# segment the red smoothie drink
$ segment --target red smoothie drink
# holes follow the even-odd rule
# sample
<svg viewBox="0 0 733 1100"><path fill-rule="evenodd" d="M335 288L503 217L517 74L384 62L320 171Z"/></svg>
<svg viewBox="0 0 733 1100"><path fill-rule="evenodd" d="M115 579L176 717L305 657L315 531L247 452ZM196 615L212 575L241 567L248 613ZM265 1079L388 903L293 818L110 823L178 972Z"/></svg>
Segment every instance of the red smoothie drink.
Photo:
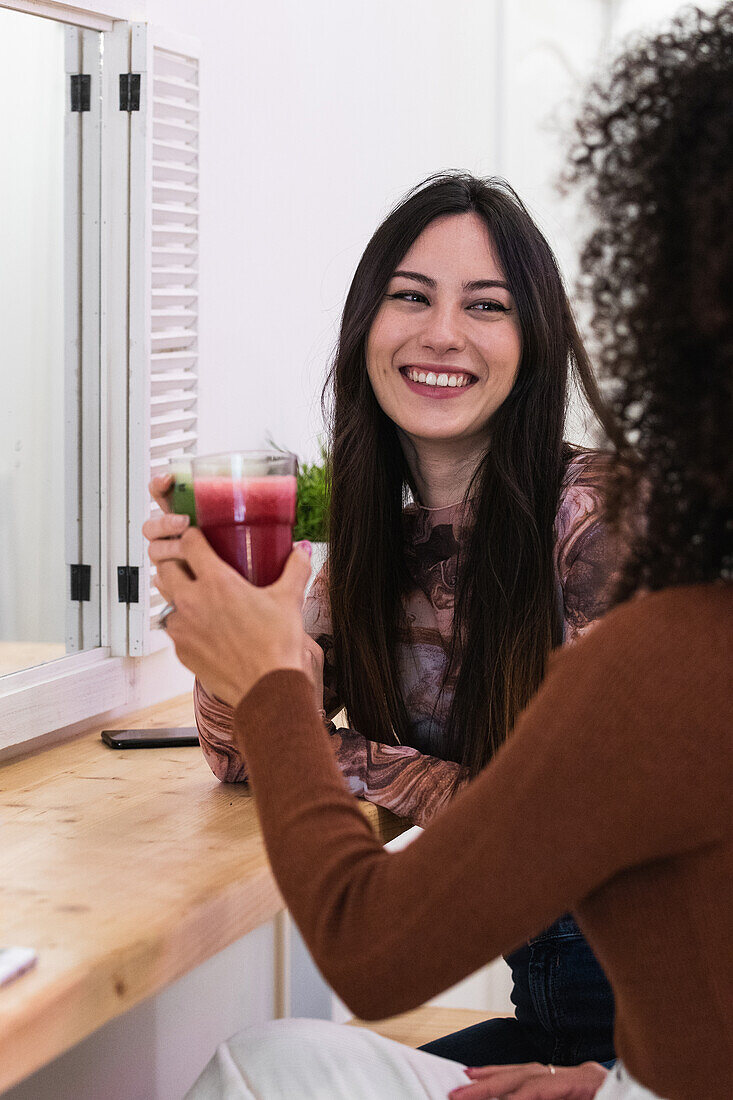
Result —
<svg viewBox="0 0 733 1100"><path fill-rule="evenodd" d="M196 478L194 484L196 511L198 525L217 554L248 580L259 587L269 585L279 577L292 548L292 529L295 521L296 499L296 477L292 475L269 475L238 478L219 476Z"/></svg>

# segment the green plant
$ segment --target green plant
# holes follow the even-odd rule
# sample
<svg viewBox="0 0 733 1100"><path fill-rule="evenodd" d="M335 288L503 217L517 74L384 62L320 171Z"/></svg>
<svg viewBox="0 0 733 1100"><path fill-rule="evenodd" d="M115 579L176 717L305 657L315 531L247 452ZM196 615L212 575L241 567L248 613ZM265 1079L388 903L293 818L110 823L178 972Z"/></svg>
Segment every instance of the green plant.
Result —
<svg viewBox="0 0 733 1100"><path fill-rule="evenodd" d="M326 474L326 455L321 449L322 462L313 464L299 463L297 479L297 498L296 521L293 535L295 541L308 540L312 542L322 542L327 541L328 490Z"/></svg>
<svg viewBox="0 0 733 1100"><path fill-rule="evenodd" d="M307 540L313 542L324 542L328 540L327 527L328 510L327 459L325 448L320 444L321 462L310 464L298 462L296 520L293 532L294 541ZM270 448L279 451L285 450L268 435L267 443Z"/></svg>

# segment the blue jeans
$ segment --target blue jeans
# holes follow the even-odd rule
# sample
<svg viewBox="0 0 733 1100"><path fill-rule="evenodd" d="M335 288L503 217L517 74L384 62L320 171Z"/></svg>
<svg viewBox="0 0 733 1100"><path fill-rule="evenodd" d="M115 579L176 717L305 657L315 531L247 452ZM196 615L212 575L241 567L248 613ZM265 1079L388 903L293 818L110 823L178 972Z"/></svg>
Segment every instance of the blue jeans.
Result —
<svg viewBox="0 0 733 1100"><path fill-rule="evenodd" d="M537 1062L568 1066L591 1060L610 1066L615 1058L613 1043L614 1005L611 989L598 963L573 918L568 914L505 959L511 968L514 983L511 998L516 1010L516 1018L488 1020L426 1044L422 1050L472 1066Z"/></svg>

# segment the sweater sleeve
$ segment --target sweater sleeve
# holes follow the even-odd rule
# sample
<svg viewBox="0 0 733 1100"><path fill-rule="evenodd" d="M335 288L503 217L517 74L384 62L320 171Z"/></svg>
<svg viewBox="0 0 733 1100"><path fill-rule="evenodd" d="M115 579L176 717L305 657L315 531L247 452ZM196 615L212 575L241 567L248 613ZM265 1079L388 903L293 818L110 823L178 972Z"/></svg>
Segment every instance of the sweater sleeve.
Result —
<svg viewBox="0 0 733 1100"><path fill-rule="evenodd" d="M208 693L197 679L194 684L193 695L194 714L203 755L217 779L225 783L245 782L248 777L246 764L243 751L234 736L234 711L228 704Z"/></svg>
<svg viewBox="0 0 733 1100"><path fill-rule="evenodd" d="M467 781L468 771L457 763L422 754L410 746L386 745L368 740L354 730L338 729L332 736L332 744L338 765L352 793L374 804L382 807L418 826L425 827L449 802L456 792Z"/></svg>
<svg viewBox="0 0 733 1100"><path fill-rule="evenodd" d="M233 735L234 711L228 704L208 693L200 682L196 679L193 692L194 714L203 755L217 779L225 783L247 782L248 777L247 765L242 748ZM315 578L304 605L303 616L305 629L324 650L324 707L330 715L340 709L335 692L335 675L325 568ZM342 747L340 753L345 775L359 778L362 790L357 792L352 783L354 793L363 793L365 776L363 768L359 771L363 756L362 747L352 741Z"/></svg>
<svg viewBox="0 0 733 1100"><path fill-rule="evenodd" d="M562 590L566 643L583 636L608 610L613 587L621 562L620 544L604 518L604 502L609 474L608 458L601 454L580 454L570 464L555 526L556 567Z"/></svg>
<svg viewBox="0 0 733 1100"><path fill-rule="evenodd" d="M702 812L718 746L689 735L691 725L719 727L726 698L705 661L677 660L680 638L711 631L710 619L696 624L694 603L667 617L663 598L647 597L612 613L588 637L555 657L543 686L494 761L411 846L397 853L385 853L343 785L303 674L283 671L266 675L238 705L235 728L248 755L265 840L278 883L318 966L341 998L361 1017L376 1018L412 1009L503 952L510 951L627 867L694 849L717 838L723 825L712 811ZM722 627L712 649L725 645Z"/></svg>
<svg viewBox="0 0 733 1100"><path fill-rule="evenodd" d="M451 761L424 755L410 746L388 746L372 740L352 729L338 729L332 733L332 746L338 766L352 794L382 807L421 826L426 825L448 802L467 775L467 771ZM335 714L343 705L338 692L327 584L327 566L314 582L304 608L304 624L306 630L324 650L324 708L327 714Z"/></svg>

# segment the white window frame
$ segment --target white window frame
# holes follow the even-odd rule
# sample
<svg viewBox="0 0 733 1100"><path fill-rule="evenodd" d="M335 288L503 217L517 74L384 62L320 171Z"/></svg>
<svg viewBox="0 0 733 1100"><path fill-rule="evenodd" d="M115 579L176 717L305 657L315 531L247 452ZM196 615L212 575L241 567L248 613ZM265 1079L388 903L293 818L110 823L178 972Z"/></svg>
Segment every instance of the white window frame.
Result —
<svg viewBox="0 0 733 1100"><path fill-rule="evenodd" d="M145 0L128 0L97 0L93 5L69 4L55 0L2 0L0 6L29 14L99 31L111 31L116 21L131 21L145 18Z"/></svg>
<svg viewBox="0 0 733 1100"><path fill-rule="evenodd" d="M126 519L109 506L112 488L128 482L126 435L120 424L119 407L127 376L127 355L120 356L115 349L126 346L126 331L120 344L121 311L117 304L127 297L127 251L129 227L129 193L114 193L112 180L127 180L126 165L108 151L113 143L108 143L102 163L103 172L100 254L100 397L100 508L102 516L100 558L101 620L102 646L0 677L0 759L11 750L44 736L127 704L132 661L115 653L126 652L120 616L116 616L116 564L127 559ZM130 68L117 69L108 60L129 50L132 21L145 17L144 0L134 3L96 1L93 7L57 3L50 0L0 0L0 6L88 29L105 32L104 98L109 106L115 101L117 74ZM122 130L129 125L129 115L107 108L101 125Z"/></svg>

